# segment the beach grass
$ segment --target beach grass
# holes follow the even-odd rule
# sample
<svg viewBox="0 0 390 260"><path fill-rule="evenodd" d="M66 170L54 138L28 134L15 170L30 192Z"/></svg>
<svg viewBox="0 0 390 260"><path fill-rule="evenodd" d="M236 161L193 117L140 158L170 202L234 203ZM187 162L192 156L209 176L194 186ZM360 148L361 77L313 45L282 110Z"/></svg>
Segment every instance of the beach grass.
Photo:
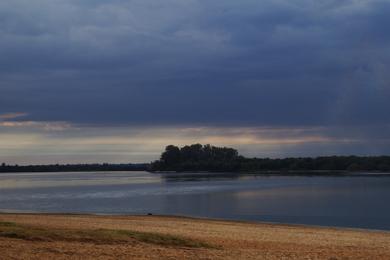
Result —
<svg viewBox="0 0 390 260"><path fill-rule="evenodd" d="M335 228L295 225L202 219L167 216L111 216L44 214L0 214L0 259L35 259L39 260L58 259L146 259L150 260L171 259L219 259L223 260L254 259L267 259L271 260L286 259L369 259L390 260L390 233L386 231Z"/></svg>
<svg viewBox="0 0 390 260"><path fill-rule="evenodd" d="M163 246L172 247L205 248L213 248L213 246L202 241L169 234L165 234L123 230L99 229L90 230L88 229L65 229L45 228L19 224L11 222L0 222L0 237L26 240L29 241L43 241L50 242L55 241L78 242L83 242L99 244L107 244L130 243L139 242Z"/></svg>

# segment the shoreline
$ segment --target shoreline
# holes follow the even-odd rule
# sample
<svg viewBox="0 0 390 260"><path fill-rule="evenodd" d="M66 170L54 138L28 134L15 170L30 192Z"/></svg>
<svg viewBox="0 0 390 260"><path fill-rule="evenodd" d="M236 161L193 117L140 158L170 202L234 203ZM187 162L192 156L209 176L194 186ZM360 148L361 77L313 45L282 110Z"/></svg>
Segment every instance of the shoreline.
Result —
<svg viewBox="0 0 390 260"><path fill-rule="evenodd" d="M210 177L233 176L260 176L269 177L273 176L290 177L390 177L390 172L373 170L361 171L333 170L275 170L253 171L234 171L230 172L224 171L160 171L138 170L86 170L84 171L14 171L4 172L0 171L0 175L19 174L34 173L32 174L69 173L125 173L144 172L170 178L191 177Z"/></svg>
<svg viewBox="0 0 390 260"><path fill-rule="evenodd" d="M146 214L123 214L101 213L82 213L72 212L68 213L54 212L45 212L23 211L4 211L0 209L0 220L2 215L6 216L8 215L15 216L13 215L38 216L66 216L73 217L71 216L100 217L129 217L127 218L136 217L154 217L167 218L187 220L201 220L213 222L224 222L239 223L251 225L269 225L282 226L296 228L305 228L338 230L340 231L344 230L351 231L369 232L382 233L386 233L390 234L390 230L384 229L375 229L369 228L334 226L308 224L292 223L282 222L264 221L248 220L225 219L221 218L213 218L196 216L176 215L168 215L154 214L150 215Z"/></svg>
<svg viewBox="0 0 390 260"><path fill-rule="evenodd" d="M21 259L77 259L81 258L94 259L104 253L103 259L126 259L130 258L141 259L221 259L300 259L304 258L315 259L390 259L390 232L384 231L330 227L322 227L303 225L242 221L197 218L181 216L110 215L41 213L0 213L0 223L13 223L18 231L22 229L29 234L35 230L52 237L46 241L45 237L36 240L5 237L0 235L0 250L6 253L1 256L8 260L17 257ZM104 240L94 241L92 236L85 240L81 240L80 236L92 231L95 237L101 230L110 230L110 232L132 232L138 234L158 236L161 242L166 236L169 240L188 241L192 242L179 246L172 244L155 244L134 239L115 241ZM61 239L60 234L65 233L68 237ZM195 242L200 247L190 247ZM75 240L71 235L75 232Z"/></svg>

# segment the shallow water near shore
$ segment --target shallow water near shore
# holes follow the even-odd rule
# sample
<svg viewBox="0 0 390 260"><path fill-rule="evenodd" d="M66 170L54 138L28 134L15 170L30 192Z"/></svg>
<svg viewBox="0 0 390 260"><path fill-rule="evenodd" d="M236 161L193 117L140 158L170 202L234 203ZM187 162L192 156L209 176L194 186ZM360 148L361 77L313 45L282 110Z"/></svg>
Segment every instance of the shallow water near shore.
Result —
<svg viewBox="0 0 390 260"><path fill-rule="evenodd" d="M75 172L73 173L10 173L0 174L0 211L11 212L83 213L116 214L152 214L178 215L239 220L262 221L329 226L390 230L390 208L387 203L390 198L390 174L361 174L353 176L318 176L240 175L227 173L221 174L160 174L144 172Z"/></svg>

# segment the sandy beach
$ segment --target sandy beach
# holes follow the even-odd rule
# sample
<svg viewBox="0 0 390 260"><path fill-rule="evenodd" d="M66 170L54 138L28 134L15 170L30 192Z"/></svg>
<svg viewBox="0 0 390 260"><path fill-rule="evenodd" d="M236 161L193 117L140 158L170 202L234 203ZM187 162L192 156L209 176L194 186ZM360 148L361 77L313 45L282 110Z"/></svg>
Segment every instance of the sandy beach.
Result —
<svg viewBox="0 0 390 260"><path fill-rule="evenodd" d="M260 223L253 223L160 216L114 216L68 215L19 214L0 214L0 259L390 259L390 232L373 231L315 227ZM122 234L118 237L111 234Z"/></svg>

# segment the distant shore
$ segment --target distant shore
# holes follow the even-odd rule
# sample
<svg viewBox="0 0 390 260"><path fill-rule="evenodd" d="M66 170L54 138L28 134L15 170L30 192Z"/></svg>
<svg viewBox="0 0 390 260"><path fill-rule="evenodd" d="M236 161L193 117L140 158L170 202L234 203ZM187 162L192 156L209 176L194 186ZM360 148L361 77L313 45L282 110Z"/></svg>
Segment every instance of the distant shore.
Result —
<svg viewBox="0 0 390 260"><path fill-rule="evenodd" d="M95 168L79 169L50 170L50 168L42 170L40 168L32 170L32 171L27 168L21 167L20 169L13 171L0 171L0 174L25 173L65 173L86 172L84 173L93 172L135 172L139 171L152 173L155 174L160 174L169 177L180 177L193 175L194 176L214 176L216 177L226 175L238 176L243 175L283 176L353 176L390 176L390 171L381 171L375 170L359 171L337 170L273 170L251 171L234 171L230 172L226 171L152 171L140 168L132 169L115 168L109 169L100 168L100 169Z"/></svg>
<svg viewBox="0 0 390 260"><path fill-rule="evenodd" d="M317 227L277 224L214 220L163 216L105 216L83 215L39 214L0 214L0 247L2 259L133 259L390 259L390 232Z"/></svg>
<svg viewBox="0 0 390 260"><path fill-rule="evenodd" d="M249 173L266 174L270 173L279 174L289 174L310 173L320 175L324 175L330 173L337 174L356 172L390 172L390 156L333 156L311 157L271 158L249 158L239 155L238 151L232 148L222 147L216 147L208 145L194 144L180 148L172 145L168 145L159 160L149 163L119 163L67 164L31 165L14 165L3 163L0 164L0 173L23 172L85 172L118 171L138 171L161 172L175 172L179 173L188 172L229 172L238 174L245 173Z"/></svg>

